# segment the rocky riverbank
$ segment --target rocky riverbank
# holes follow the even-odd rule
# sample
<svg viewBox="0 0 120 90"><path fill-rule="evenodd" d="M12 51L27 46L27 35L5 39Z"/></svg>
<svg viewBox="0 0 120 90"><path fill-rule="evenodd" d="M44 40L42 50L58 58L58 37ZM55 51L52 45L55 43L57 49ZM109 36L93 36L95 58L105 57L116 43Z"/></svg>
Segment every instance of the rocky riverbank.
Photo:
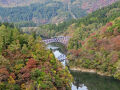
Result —
<svg viewBox="0 0 120 90"><path fill-rule="evenodd" d="M111 75L110 74L106 72L107 73L98 71L95 69L90 69L82 68L72 67L68 68L73 71L88 72L91 73L97 73L98 75L105 76L113 76Z"/></svg>

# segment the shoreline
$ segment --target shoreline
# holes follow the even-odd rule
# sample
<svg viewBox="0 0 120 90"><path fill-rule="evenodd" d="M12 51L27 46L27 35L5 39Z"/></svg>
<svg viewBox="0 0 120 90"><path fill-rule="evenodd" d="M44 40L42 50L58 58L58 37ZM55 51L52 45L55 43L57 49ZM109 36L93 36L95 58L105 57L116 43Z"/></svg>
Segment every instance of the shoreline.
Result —
<svg viewBox="0 0 120 90"><path fill-rule="evenodd" d="M95 70L97 69L92 69L80 68L73 67L73 68L70 67L69 69L72 71L77 71L84 72L93 73L97 74L101 76L107 76L111 77L113 75L108 74L107 72L105 73Z"/></svg>

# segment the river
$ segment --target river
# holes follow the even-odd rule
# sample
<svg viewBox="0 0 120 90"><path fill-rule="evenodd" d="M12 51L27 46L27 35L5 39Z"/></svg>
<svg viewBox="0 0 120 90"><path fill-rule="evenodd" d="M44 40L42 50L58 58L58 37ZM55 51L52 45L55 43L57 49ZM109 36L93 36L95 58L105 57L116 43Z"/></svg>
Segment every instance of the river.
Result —
<svg viewBox="0 0 120 90"><path fill-rule="evenodd" d="M71 90L120 90L120 81L115 79L111 77L107 77L98 75L93 73L86 73L75 71L71 71L69 72L73 75L74 79L74 83L73 81L71 88L73 89ZM64 55L65 57L65 54L63 50L65 50L63 47L63 46L56 44L52 44L48 45L49 50L51 48L55 56L55 57L60 59L59 56ZM64 61L61 61L64 66L66 65L66 60L62 60Z"/></svg>

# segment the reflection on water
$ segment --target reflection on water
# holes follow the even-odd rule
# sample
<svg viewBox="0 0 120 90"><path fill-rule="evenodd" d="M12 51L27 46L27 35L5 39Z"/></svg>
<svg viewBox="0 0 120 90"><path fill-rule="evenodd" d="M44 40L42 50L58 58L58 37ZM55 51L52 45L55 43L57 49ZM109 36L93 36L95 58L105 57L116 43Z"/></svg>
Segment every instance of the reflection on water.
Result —
<svg viewBox="0 0 120 90"><path fill-rule="evenodd" d="M53 45L48 45L47 48L50 49L55 50L59 49L59 47L51 46Z"/></svg>
<svg viewBox="0 0 120 90"><path fill-rule="evenodd" d="M57 58L63 54L59 51L57 50L56 50L52 52L54 53L54 54L56 58ZM65 60L63 60L62 63L65 67Z"/></svg>
<svg viewBox="0 0 120 90"><path fill-rule="evenodd" d="M120 81L113 79L115 78L108 77L100 76L96 74L88 73L79 72L75 71L70 71L74 78L74 81L72 85L72 90L120 90ZM61 53L60 47L51 45L48 45L49 50L50 48L52 49L55 56L57 59L60 55L64 54L65 55L62 51ZM61 63L63 63L64 66L65 64L65 60ZM63 50L65 49L63 48L61 49Z"/></svg>
<svg viewBox="0 0 120 90"><path fill-rule="evenodd" d="M77 87L73 88L75 87L72 87L72 90L120 90L120 81L119 80L115 80L115 79L110 77L100 76L96 74L90 73L86 73L74 71L71 71L72 76L73 74L74 80L73 85Z"/></svg>
<svg viewBox="0 0 120 90"><path fill-rule="evenodd" d="M88 90L86 86L84 84L80 84L82 85L79 87L78 87L73 84L72 85L72 90Z"/></svg>
<svg viewBox="0 0 120 90"><path fill-rule="evenodd" d="M48 45L48 49L52 49L53 52L56 58L58 58L62 55L66 55L62 53L59 47L54 46L52 45ZM63 61L61 61L64 66L65 66L66 63L64 59Z"/></svg>

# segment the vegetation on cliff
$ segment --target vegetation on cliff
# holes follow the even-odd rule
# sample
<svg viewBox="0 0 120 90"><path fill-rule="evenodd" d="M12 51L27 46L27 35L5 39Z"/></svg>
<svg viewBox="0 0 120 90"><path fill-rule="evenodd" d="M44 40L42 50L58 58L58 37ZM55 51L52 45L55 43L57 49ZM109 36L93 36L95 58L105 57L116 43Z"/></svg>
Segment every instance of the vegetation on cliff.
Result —
<svg viewBox="0 0 120 90"><path fill-rule="evenodd" d="M32 90L36 89L41 90L56 90L60 89L61 90L65 90L63 89L69 90L71 87L72 76L70 74L67 68L63 68L63 65L57 60L56 59L51 51L46 49L45 45L41 42L41 38L34 35L22 34L15 28L10 25L7 25L1 24L0 29L0 90L9 90L7 89L16 90Z"/></svg>

